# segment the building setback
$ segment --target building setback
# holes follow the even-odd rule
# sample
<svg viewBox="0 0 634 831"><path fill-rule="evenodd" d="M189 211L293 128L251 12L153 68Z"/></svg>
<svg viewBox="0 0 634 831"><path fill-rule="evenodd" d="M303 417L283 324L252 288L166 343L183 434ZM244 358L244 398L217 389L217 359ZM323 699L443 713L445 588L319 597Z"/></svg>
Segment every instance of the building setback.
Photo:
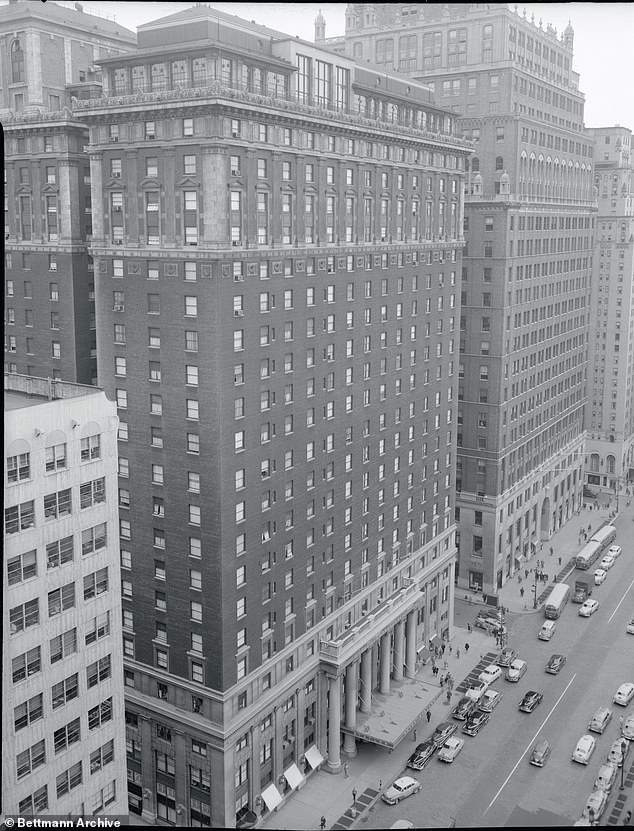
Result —
<svg viewBox="0 0 634 831"><path fill-rule="evenodd" d="M59 816L127 813L119 552L117 541L117 418L115 405L92 387L5 374L5 478L3 598L3 817L12 815Z"/></svg>
<svg viewBox="0 0 634 831"><path fill-rule="evenodd" d="M504 4L348 4L344 53L397 70L432 86L439 101L460 116L459 125L477 147L468 167L465 202L465 250L462 270L457 465L458 585L493 595L581 504L590 288L596 204L593 194L593 140L583 126L583 97L572 65L574 33L570 24L560 38L554 29L515 13ZM342 50L340 39L334 39L333 48Z"/></svg>
<svg viewBox="0 0 634 831"><path fill-rule="evenodd" d="M414 674L417 652L433 636L450 634L455 556L453 511L458 318L464 164L471 147L455 135L455 118L436 106L426 86L371 69L279 32L200 6L139 28L139 51L101 62L105 97L76 103L74 115L89 126L99 379L117 402L119 417L125 672L131 809L152 820L230 827L249 823L295 787L323 755L332 773L341 770L341 730L346 752L354 754L357 712L371 712L373 688L389 693L391 680Z"/></svg>
<svg viewBox="0 0 634 831"><path fill-rule="evenodd" d="M92 233L91 218L90 163L86 153L87 129L70 114L71 96L97 95L99 76L95 60L135 46L134 34L110 21L83 12L79 3L74 10L51 3L10 2L0 8L0 79L0 115L4 131L5 320L5 371L96 384L96 342L92 262L86 247Z"/></svg>
<svg viewBox="0 0 634 831"><path fill-rule="evenodd" d="M618 126L589 129L596 142L595 182L599 204L592 284L590 356L589 363L589 392L586 410L587 435L585 477L590 489L605 488L623 490L634 478L634 211L632 157L632 130Z"/></svg>

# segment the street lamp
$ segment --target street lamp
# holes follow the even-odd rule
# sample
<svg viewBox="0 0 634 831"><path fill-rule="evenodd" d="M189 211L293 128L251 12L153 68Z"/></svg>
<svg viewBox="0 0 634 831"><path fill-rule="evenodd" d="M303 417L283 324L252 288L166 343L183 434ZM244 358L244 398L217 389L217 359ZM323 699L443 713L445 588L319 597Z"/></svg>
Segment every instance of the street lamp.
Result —
<svg viewBox="0 0 634 831"><path fill-rule="evenodd" d="M621 745L622 758L621 765L621 778L619 790L624 790L624 777L625 761L625 757L627 746L627 742L624 740L622 740Z"/></svg>

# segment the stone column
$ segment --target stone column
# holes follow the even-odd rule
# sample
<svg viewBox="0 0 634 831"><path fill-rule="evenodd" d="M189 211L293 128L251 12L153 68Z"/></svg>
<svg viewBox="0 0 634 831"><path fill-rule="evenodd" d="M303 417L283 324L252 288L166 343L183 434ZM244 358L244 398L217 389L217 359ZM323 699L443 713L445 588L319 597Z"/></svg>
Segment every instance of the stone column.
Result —
<svg viewBox="0 0 634 831"><path fill-rule="evenodd" d="M33 28L27 28L25 38L21 38L22 47L25 52L25 57L26 75L28 87L28 94L25 102L25 107L43 106L45 103L48 108L48 101L43 101L42 55L40 39L40 32Z"/></svg>
<svg viewBox="0 0 634 831"><path fill-rule="evenodd" d="M355 659L346 669L345 686L345 721L346 727L352 730L356 730L356 716L358 689L358 663ZM357 754L355 736L346 732L344 735L344 750L350 758Z"/></svg>
<svg viewBox="0 0 634 831"><path fill-rule="evenodd" d="M59 242L79 242L81 238L80 207L78 181L79 173L77 164L66 159L60 159L58 164L59 178L58 221Z"/></svg>
<svg viewBox="0 0 634 831"><path fill-rule="evenodd" d="M304 738L305 728L304 724L305 706L305 692L303 686L296 689L296 741L295 745L296 749L296 757L298 760L304 751Z"/></svg>
<svg viewBox="0 0 634 831"><path fill-rule="evenodd" d="M104 217L104 209L102 165L102 153L91 152L90 157L91 187L92 200L91 198L92 214L92 236L94 244L103 244L105 240Z"/></svg>
<svg viewBox="0 0 634 831"><path fill-rule="evenodd" d="M329 690L330 694L329 698L328 719L328 750L327 771L331 773L338 773L341 768L340 745L341 703L341 677L329 677Z"/></svg>
<svg viewBox="0 0 634 831"><path fill-rule="evenodd" d="M228 220L227 162L224 149L212 145L202 147L202 180L201 199L202 205L198 208L202 213L203 229L200 242L206 247L227 246L229 237Z"/></svg>
<svg viewBox="0 0 634 831"><path fill-rule="evenodd" d="M405 674L407 678L415 678L416 658L416 609L408 614L406 622L406 657Z"/></svg>
<svg viewBox="0 0 634 831"><path fill-rule="evenodd" d="M260 734L259 723L250 728L250 769L249 786L249 806L251 810L256 811L255 803L260 794L260 761L259 757L260 751Z"/></svg>
<svg viewBox="0 0 634 831"><path fill-rule="evenodd" d="M361 660L360 708L361 712L367 713L371 713L372 685L371 660L372 654L371 646L362 653Z"/></svg>
<svg viewBox="0 0 634 831"><path fill-rule="evenodd" d="M448 608L449 639L453 639L454 629L454 621L455 588L455 559L450 562L449 572L448 589L449 589Z"/></svg>
<svg viewBox="0 0 634 831"><path fill-rule="evenodd" d="M401 618L396 624L394 628L394 665L393 676L394 680L403 680L404 650L404 622Z"/></svg>
<svg viewBox="0 0 634 831"><path fill-rule="evenodd" d="M391 634L388 630L381 638L380 645L380 682L379 691L383 694L389 694L390 690L391 653Z"/></svg>

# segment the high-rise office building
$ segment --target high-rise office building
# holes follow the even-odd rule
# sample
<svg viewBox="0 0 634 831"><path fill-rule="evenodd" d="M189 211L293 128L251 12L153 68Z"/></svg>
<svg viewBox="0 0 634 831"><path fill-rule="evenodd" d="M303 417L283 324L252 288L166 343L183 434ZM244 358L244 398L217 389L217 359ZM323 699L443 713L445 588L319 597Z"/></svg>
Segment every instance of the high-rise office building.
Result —
<svg viewBox="0 0 634 831"><path fill-rule="evenodd" d="M97 304L99 378L118 405L120 427L121 539L130 804L133 811L179 824L226 826L251 824L260 810L273 808L324 757L329 771L341 770L341 732L346 753L354 754L359 720L372 712L374 689L388 695L393 682L415 672L418 650L451 630L454 574L453 480L464 163L472 148L455 134L455 117L436 105L427 86L358 64L300 40L202 5L139 27L139 51L101 61L105 97L76 103L74 115L90 127L93 236ZM369 729L363 739L385 743L385 736Z"/></svg>
<svg viewBox="0 0 634 831"><path fill-rule="evenodd" d="M59 815L127 814L120 574L117 528L117 417L115 404L94 387L5 374L4 494L3 639L3 766L2 815Z"/></svg>
<svg viewBox="0 0 634 831"><path fill-rule="evenodd" d="M349 4L346 14L345 53L406 74L432 86L440 103L454 111L465 134L477 144L467 172L465 203L465 249L462 267L456 504L459 539L458 586L494 594L581 504L583 483L583 412L585 403L590 290L596 205L593 195L593 138L583 129L584 98L572 67L574 34L570 24L560 37L552 27L512 11L504 4L369 4Z"/></svg>
<svg viewBox="0 0 634 831"><path fill-rule="evenodd" d="M599 203L596 243L594 252L589 353L589 386L586 410L586 428L587 432L585 477L590 489L602 488L618 492L634 481L634 188L631 129L618 126L588 130L596 142L594 179Z"/></svg>
<svg viewBox="0 0 634 831"><path fill-rule="evenodd" d="M96 351L93 272L87 247L91 234L90 164L86 151L89 137L85 126L74 119L69 108L72 97L99 94L99 72L94 62L100 57L120 52L135 46L135 34L106 19L84 12L78 2L73 9L54 3L11 2L0 7L0 79L0 115L4 131L5 322L5 371L91 384L96 382Z"/></svg>

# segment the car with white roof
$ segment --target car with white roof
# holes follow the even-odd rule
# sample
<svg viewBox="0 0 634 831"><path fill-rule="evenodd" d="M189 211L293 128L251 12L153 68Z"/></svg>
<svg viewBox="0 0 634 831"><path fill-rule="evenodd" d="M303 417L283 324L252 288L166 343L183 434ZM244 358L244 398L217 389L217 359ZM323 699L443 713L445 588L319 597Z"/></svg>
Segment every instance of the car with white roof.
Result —
<svg viewBox="0 0 634 831"><path fill-rule="evenodd" d="M603 790L607 793L610 792L615 781L617 773L617 768L614 764L606 763L600 767L594 783L594 788Z"/></svg>
<svg viewBox="0 0 634 831"><path fill-rule="evenodd" d="M587 765L596 746L596 740L593 736L586 734L579 739L570 759L581 764Z"/></svg>
<svg viewBox="0 0 634 831"><path fill-rule="evenodd" d="M622 706L627 706L634 698L634 683L630 682L627 682L620 685L615 694L613 700L613 702Z"/></svg>
<svg viewBox="0 0 634 831"><path fill-rule="evenodd" d="M421 782L414 778L406 775L395 780L392 785L388 787L382 795L382 799L388 804L396 804L402 800L419 791L422 787Z"/></svg>
<svg viewBox="0 0 634 831"><path fill-rule="evenodd" d="M615 559L619 557L621 555L622 551L622 547L618 545L615 544L609 547L607 554L614 556Z"/></svg>
<svg viewBox="0 0 634 831"><path fill-rule="evenodd" d="M501 667L494 664L490 664L481 671L478 677L480 681L485 681L489 686L501 677L502 677L503 671Z"/></svg>
<svg viewBox="0 0 634 831"><path fill-rule="evenodd" d="M603 813L607 805L608 799L608 794L602 790L594 790L588 799L582 813L582 817L592 818L595 823L599 820Z"/></svg>
<svg viewBox="0 0 634 831"><path fill-rule="evenodd" d="M594 581L595 585L601 585L605 580L607 576L607 572L604 568L599 568L594 571Z"/></svg>
<svg viewBox="0 0 634 831"><path fill-rule="evenodd" d="M612 568L615 562L616 558L610 554L605 554L600 563L600 568L604 569L607 571Z"/></svg>
<svg viewBox="0 0 634 831"><path fill-rule="evenodd" d="M495 707L496 707L503 697L502 693L493 689L487 689L478 703L478 708L485 712L492 712Z"/></svg>
<svg viewBox="0 0 634 831"><path fill-rule="evenodd" d="M598 609L599 603L594 599L587 599L582 605L579 609L578 616L586 617L590 617Z"/></svg>
<svg viewBox="0 0 634 831"><path fill-rule="evenodd" d="M439 750L437 758L441 761L449 763L453 762L457 755L462 749L464 745L464 740L455 736L452 736L446 740Z"/></svg>
<svg viewBox="0 0 634 831"><path fill-rule="evenodd" d="M528 667L527 662L521 659L517 658L512 661L507 670L506 680L512 682L518 682L526 672Z"/></svg>

